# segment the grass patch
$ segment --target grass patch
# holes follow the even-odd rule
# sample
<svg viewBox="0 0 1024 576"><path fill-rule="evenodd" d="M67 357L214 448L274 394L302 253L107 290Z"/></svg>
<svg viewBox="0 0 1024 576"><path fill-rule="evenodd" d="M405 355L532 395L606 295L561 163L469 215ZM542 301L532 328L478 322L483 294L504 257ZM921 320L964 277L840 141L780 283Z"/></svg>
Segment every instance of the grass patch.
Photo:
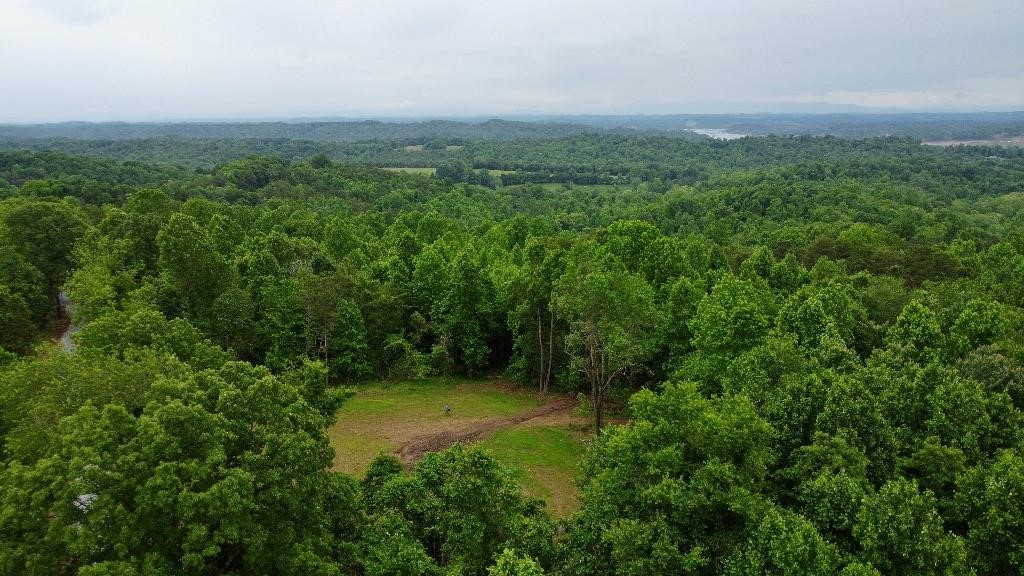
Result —
<svg viewBox="0 0 1024 576"><path fill-rule="evenodd" d="M357 394L338 411L336 423L326 431L335 453L334 469L361 477L372 459L378 455L391 453L408 441L419 436L454 429L485 419L523 414L551 400L532 392L515 390L492 382L434 378L423 381L368 385L357 388ZM584 451L585 434L571 428L569 423L558 420L519 424L495 432L480 442L501 461L515 469L521 486L528 495L545 500L553 514L563 518L579 507L575 482L580 472L580 460ZM444 414L445 403L451 407L451 416Z"/></svg>
<svg viewBox="0 0 1024 576"><path fill-rule="evenodd" d="M339 431L335 433L333 428L329 433L330 444L335 448L334 469L357 476L362 476L365 472L368 465L378 455L390 453L394 448L387 439L378 435L360 435Z"/></svg>
<svg viewBox="0 0 1024 576"><path fill-rule="evenodd" d="M517 471L519 481L528 495L545 500L551 512L559 517L568 516L579 507L578 491L575 483L580 474L580 462L585 448L581 435L569 429L567 425L553 426L516 427L499 431L482 442L497 458Z"/></svg>
<svg viewBox="0 0 1024 576"><path fill-rule="evenodd" d="M432 175L435 173L436 169L432 167L384 167L383 169L388 171L409 173L423 175Z"/></svg>
<svg viewBox="0 0 1024 576"><path fill-rule="evenodd" d="M416 382L401 382L389 384L378 384L359 388L355 397L348 401L338 413L338 420L385 415L391 418L439 421L454 417L461 418L477 418L512 415L541 405L542 401L535 395L527 392L509 391L481 381L455 381L448 379L437 378ZM446 403L452 408L452 416L445 416L443 409Z"/></svg>
<svg viewBox="0 0 1024 576"><path fill-rule="evenodd" d="M328 439L335 450L335 469L357 475L363 474L370 461L379 454L392 452L406 441L416 436L486 418L509 416L530 410L542 404L543 400L535 394L504 389L491 382L435 378L423 381L368 385L359 387L355 396L339 410L335 424L327 430ZM444 414L444 404L450 405L452 411L450 416Z"/></svg>

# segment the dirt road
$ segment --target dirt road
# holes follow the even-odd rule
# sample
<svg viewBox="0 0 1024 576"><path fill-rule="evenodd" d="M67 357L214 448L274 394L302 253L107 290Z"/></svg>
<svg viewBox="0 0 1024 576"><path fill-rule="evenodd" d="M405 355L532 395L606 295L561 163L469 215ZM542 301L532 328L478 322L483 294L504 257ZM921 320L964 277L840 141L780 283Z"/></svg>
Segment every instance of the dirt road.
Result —
<svg viewBox="0 0 1024 576"><path fill-rule="evenodd" d="M470 423L457 428L424 434L413 437L399 446L395 453L407 468L411 468L425 453L442 450L458 442L471 442L480 440L498 431L512 426L538 424L550 424L557 420L567 419L578 404L576 399L568 396L561 396L544 405L527 412L507 417L490 418Z"/></svg>

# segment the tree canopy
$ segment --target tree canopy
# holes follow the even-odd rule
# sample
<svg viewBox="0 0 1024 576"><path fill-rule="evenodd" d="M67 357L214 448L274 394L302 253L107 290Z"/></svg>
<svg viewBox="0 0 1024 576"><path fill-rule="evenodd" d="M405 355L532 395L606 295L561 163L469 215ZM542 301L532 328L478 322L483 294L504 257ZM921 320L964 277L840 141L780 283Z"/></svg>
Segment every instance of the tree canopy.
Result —
<svg viewBox="0 0 1024 576"><path fill-rule="evenodd" d="M365 125L321 126L312 140L211 140L204 125L181 139L38 141L32 146L101 154L108 158L48 151L0 151L0 574L423 574L501 575L1012 574L1024 571L1024 287L1024 156L1018 148L929 148L907 137L854 139L771 136L722 142L670 134L542 126L478 127L442 124L362 141ZM580 508L559 522L520 490L515 474L482 448L462 445L427 455L411 469L384 455L359 479L335 471L325 431L352 390L371 380L414 380L434 376L499 377L540 392L582 396L595 421L579 481ZM68 352L53 342L63 334L73 341Z"/></svg>

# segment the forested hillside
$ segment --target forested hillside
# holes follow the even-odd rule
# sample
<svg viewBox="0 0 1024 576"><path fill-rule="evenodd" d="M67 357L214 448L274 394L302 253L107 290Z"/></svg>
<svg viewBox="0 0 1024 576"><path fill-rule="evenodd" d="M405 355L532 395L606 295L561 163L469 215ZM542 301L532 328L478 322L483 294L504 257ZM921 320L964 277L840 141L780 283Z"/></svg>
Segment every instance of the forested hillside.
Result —
<svg viewBox="0 0 1024 576"><path fill-rule="evenodd" d="M478 122L439 120L384 122L378 120L261 122L214 122L146 123L109 122L103 123L74 122L34 125L0 125L0 138L66 138L88 140L127 140L160 137L215 139L283 139L334 142L345 142L390 139L418 139L422 141L438 138L501 140L532 138L550 138L596 131L599 129L573 122L526 122L492 119Z"/></svg>
<svg viewBox="0 0 1024 576"><path fill-rule="evenodd" d="M1024 150L980 147L930 148L908 138L762 137L731 141L604 133L418 142L397 134L360 142L218 139L40 140L61 151L0 151L0 574L165 574L768 575L1004 575L1024 570ZM428 455L409 471L394 457L380 456L361 479L330 470L333 454L324 432L351 393L367 382L423 379L431 375L502 376L525 388L586 395L595 433L583 462L578 512L558 521L521 492L512 473L483 448L461 445ZM74 347L65 351L51 341L62 331L61 293L73 303ZM436 167L435 177L379 168Z"/></svg>
<svg viewBox="0 0 1024 576"><path fill-rule="evenodd" d="M514 116L504 119L490 118L366 120L342 119L294 119L285 121L237 122L220 121L162 122L68 122L48 124L0 124L0 139L32 139L63 138L81 140L132 140L167 137L187 139L279 139L327 142L348 142L390 139L417 139L422 142L433 139L488 140L543 139L590 133L657 132L679 135L686 130L708 128L749 135L793 135L834 136L854 139L895 136L929 140L958 139L982 139L1024 135L1024 112L924 113L876 113L863 111L851 113L829 113L606 115L564 115Z"/></svg>

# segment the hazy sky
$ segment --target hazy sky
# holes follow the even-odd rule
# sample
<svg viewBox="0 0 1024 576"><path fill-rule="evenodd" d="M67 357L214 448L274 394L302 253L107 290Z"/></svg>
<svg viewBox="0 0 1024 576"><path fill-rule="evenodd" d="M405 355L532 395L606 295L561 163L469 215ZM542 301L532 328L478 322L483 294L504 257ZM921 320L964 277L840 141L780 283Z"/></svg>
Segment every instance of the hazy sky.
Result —
<svg viewBox="0 0 1024 576"><path fill-rule="evenodd" d="M364 0L360 1L264 0L0 0L0 122L337 116L482 115L556 113L756 112L814 108L819 104L929 110L1024 109L1024 0L614 0Z"/></svg>

